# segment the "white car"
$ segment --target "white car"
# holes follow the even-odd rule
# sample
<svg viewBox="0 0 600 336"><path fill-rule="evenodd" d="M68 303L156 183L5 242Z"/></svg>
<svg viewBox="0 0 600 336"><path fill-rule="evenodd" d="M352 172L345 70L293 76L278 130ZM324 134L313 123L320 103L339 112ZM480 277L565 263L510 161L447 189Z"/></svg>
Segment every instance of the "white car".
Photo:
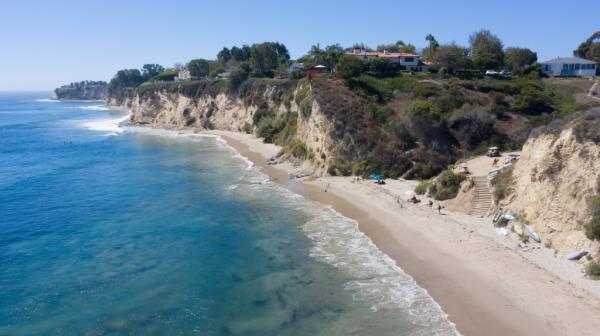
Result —
<svg viewBox="0 0 600 336"><path fill-rule="evenodd" d="M498 71L492 70L487 70L485 73L486 76L496 76L500 74Z"/></svg>

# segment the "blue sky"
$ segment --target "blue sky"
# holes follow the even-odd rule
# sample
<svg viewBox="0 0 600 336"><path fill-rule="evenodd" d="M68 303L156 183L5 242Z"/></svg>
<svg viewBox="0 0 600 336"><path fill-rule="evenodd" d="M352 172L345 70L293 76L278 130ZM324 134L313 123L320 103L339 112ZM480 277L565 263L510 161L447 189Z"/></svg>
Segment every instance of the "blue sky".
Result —
<svg viewBox="0 0 600 336"><path fill-rule="evenodd" d="M571 55L573 49L595 31L600 30L600 0L556 3L549 1L460 1L353 1L234 1L109 1L55 1L6 0L0 7L0 91L33 90L49 90L64 83L86 79L109 80L118 69L138 67L145 63L158 63L168 66L194 58L213 58L221 47L267 41L278 41L286 44L293 58L300 56L314 44L328 45L336 42L346 46L362 41L370 46L401 40L412 43L420 48L426 46L425 35L431 33L441 42L456 42L467 46L469 34L482 28L489 29L503 40L506 46L528 47L537 52L540 59Z"/></svg>

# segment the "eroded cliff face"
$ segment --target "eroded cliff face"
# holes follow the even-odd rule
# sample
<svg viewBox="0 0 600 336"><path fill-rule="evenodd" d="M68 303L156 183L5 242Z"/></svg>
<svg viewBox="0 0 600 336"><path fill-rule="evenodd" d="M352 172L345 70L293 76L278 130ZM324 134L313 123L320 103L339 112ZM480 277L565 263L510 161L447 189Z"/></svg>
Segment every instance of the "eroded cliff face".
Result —
<svg viewBox="0 0 600 336"><path fill-rule="evenodd" d="M600 109L574 114L565 120L556 122L534 132L524 146L520 160L515 164L512 175L514 191L504 203L515 213L524 217L540 234L544 242L550 245L561 254L583 249L594 254L598 254L598 244L586 238L583 228L590 218L589 198L600 193Z"/></svg>
<svg viewBox="0 0 600 336"><path fill-rule="evenodd" d="M308 155L304 167L308 168L306 173L319 176L325 174L329 160L335 157L335 144L331 137L332 120L321 111L321 106L313 96L311 84L307 81L300 81L295 86L263 85L252 86L242 94L226 92L201 93L193 96L160 88L156 90L138 90L116 97L109 97L108 105L127 107L131 110L131 122L140 125L165 128L192 128L202 130L212 129L245 132L255 132L254 115L260 108L273 112L276 116L292 112L296 117L296 137L305 143ZM303 161L282 152L282 156L301 165Z"/></svg>

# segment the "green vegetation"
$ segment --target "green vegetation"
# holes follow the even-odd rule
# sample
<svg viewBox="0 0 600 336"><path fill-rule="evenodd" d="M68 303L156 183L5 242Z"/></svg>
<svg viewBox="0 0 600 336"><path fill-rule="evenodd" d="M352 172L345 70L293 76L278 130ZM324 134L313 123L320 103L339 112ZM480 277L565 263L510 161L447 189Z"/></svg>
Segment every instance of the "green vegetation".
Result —
<svg viewBox="0 0 600 336"><path fill-rule="evenodd" d="M505 50L505 65L514 73L519 74L523 74L530 70L531 70L531 65L537 61L537 54L529 49L527 48L522 48L512 47Z"/></svg>
<svg viewBox="0 0 600 336"><path fill-rule="evenodd" d="M158 64L145 64L142 66L141 73L142 77L144 81L146 81L153 78L157 76L165 71L164 67Z"/></svg>
<svg viewBox="0 0 600 336"><path fill-rule="evenodd" d="M513 177L511 171L502 171L492 179L491 184L492 182L494 197L496 201L502 200L506 197L512 193Z"/></svg>
<svg viewBox="0 0 600 336"><path fill-rule="evenodd" d="M582 42L574 52L576 56L595 61L600 64L600 31L597 31L590 36L586 41ZM600 68L597 67L596 75L600 75Z"/></svg>
<svg viewBox="0 0 600 336"><path fill-rule="evenodd" d="M222 93L236 95L248 107L258 108L251 123L243 124L242 131L255 132L267 141L282 145L289 154L301 158L319 156L329 164L330 173L338 175L379 173L387 177L401 177L426 180L441 173L458 159L479 153L487 146L499 146L504 150L514 149L522 144L533 127L570 114L584 107L576 100L576 94L583 92L580 86L540 79L535 52L526 48L505 48L501 40L489 31L483 30L471 34L469 47L449 43L439 43L432 34L426 36L427 45L421 59L433 62L428 73L415 73L382 57L367 62L345 53L353 48L370 49L362 43L345 49L336 43L322 48L318 45L312 46L308 53L297 60L307 68L324 64L331 73L306 75L289 73L290 57L287 48L279 42L267 42L221 49L215 60L195 59L186 64L192 75L203 80L163 83L172 80L180 67L165 69L155 64L144 65L141 71L132 69L120 70L110 84L113 95L136 93L146 96L158 91L181 94L191 98ZM286 106L290 111L295 102L302 118L309 118L315 100L333 127L330 134L336 145L333 153L313 153L296 134L297 115L293 113L274 113L268 106ZM435 183L421 183L419 191L429 190L438 200L454 197L464 176L445 171ZM413 44L398 42L378 45L377 50L415 52ZM511 78L483 78L487 69L511 69L515 75ZM594 55L597 42L589 41L581 47L580 53ZM500 181L495 188L496 198L503 198L509 192ZM581 126L581 136L596 138L593 128ZM229 80L210 79L225 71L229 73ZM265 93L268 89L270 102L266 102Z"/></svg>
<svg viewBox="0 0 600 336"><path fill-rule="evenodd" d="M201 78L205 77L209 75L210 67L210 65L208 61L204 59L195 59L190 61L187 65L187 69L189 70L191 76L195 77L196 78Z"/></svg>
<svg viewBox="0 0 600 336"><path fill-rule="evenodd" d="M435 183L430 186L429 191L433 198L437 200L445 200L454 198L458 193L461 184L467 177L463 174L457 174L449 170L445 170L435 181Z"/></svg>
<svg viewBox="0 0 600 336"><path fill-rule="evenodd" d="M166 70L168 71L164 71L153 77L152 80L159 81L173 81L176 76L178 76L178 71L172 70Z"/></svg>
<svg viewBox="0 0 600 336"><path fill-rule="evenodd" d="M294 157L299 158L305 158L308 154L307 150L306 145L301 139L297 138L293 138L293 139L288 146L291 153Z"/></svg>
<svg viewBox="0 0 600 336"><path fill-rule="evenodd" d="M429 181L422 181L414 190L417 195L425 195L429 190L434 183L435 182Z"/></svg>
<svg viewBox="0 0 600 336"><path fill-rule="evenodd" d="M591 218L589 222L585 226L585 233L588 238L592 240L600 240L600 195L595 195L590 201L590 206Z"/></svg>
<svg viewBox="0 0 600 336"><path fill-rule="evenodd" d="M599 280L600 278L600 266L597 262L592 260L588 264L586 268L586 275L592 279L595 280Z"/></svg>
<svg viewBox="0 0 600 336"><path fill-rule="evenodd" d="M469 39L471 47L470 48L471 59L475 68L482 70L493 69L500 69L504 64L504 54L502 41L488 30L481 30L472 34Z"/></svg>

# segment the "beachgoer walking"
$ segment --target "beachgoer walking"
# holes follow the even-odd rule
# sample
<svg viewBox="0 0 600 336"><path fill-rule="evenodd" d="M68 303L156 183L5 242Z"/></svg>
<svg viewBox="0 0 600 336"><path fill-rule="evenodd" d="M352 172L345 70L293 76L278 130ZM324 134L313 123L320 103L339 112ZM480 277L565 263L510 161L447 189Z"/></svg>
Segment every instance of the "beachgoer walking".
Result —
<svg viewBox="0 0 600 336"><path fill-rule="evenodd" d="M492 167L496 167L499 161L499 160L498 158L494 158L493 161Z"/></svg>
<svg viewBox="0 0 600 336"><path fill-rule="evenodd" d="M438 212L441 216L441 212L442 206L441 204L438 204Z"/></svg>

